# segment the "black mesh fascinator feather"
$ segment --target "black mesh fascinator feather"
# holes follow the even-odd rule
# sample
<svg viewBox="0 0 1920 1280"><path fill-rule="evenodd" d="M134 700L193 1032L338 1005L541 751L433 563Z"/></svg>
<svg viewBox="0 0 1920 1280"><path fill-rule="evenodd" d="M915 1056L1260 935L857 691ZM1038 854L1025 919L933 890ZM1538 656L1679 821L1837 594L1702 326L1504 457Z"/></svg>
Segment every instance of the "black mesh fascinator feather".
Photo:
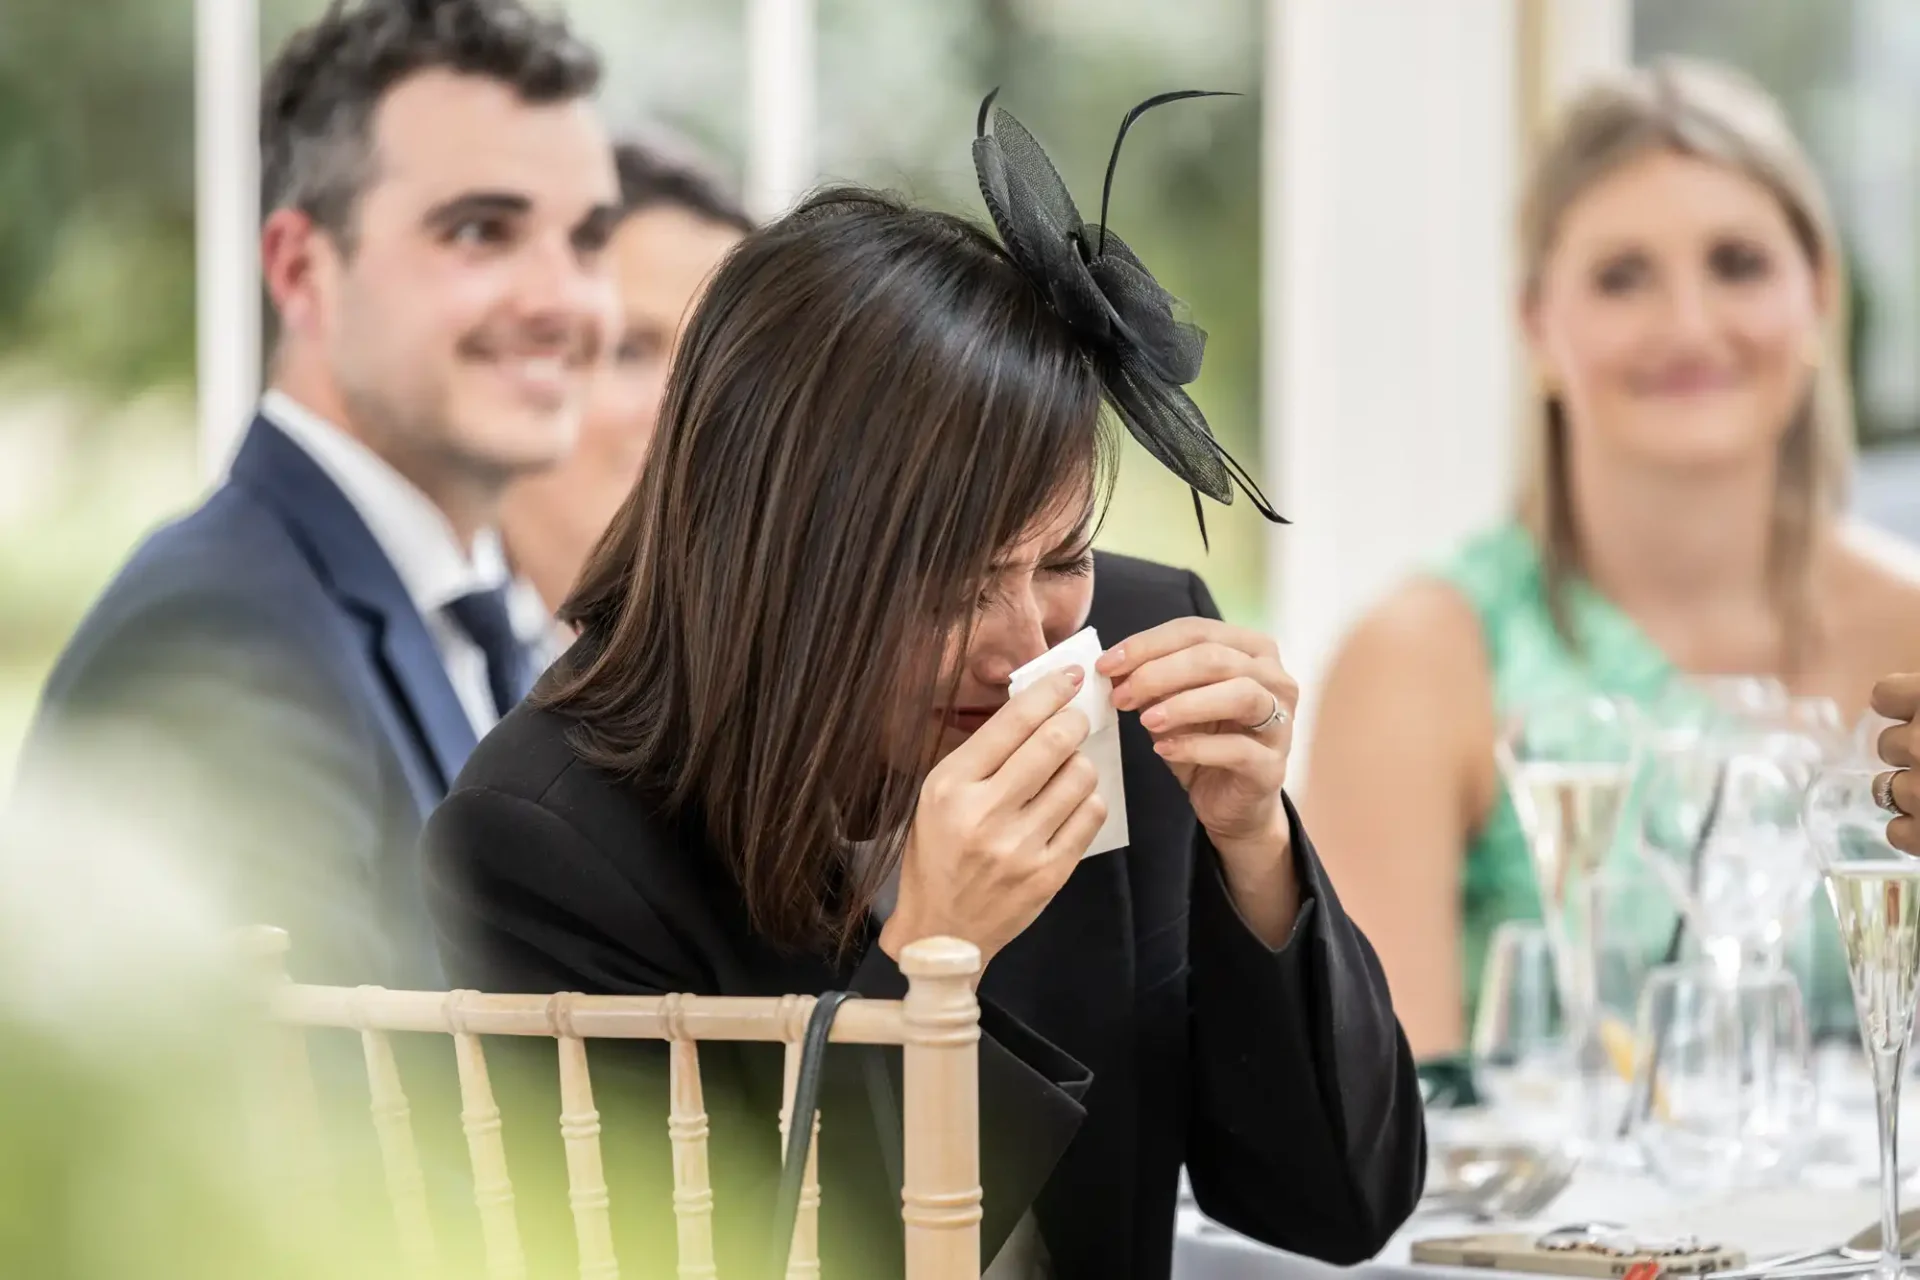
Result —
<svg viewBox="0 0 1920 1280"><path fill-rule="evenodd" d="M1203 543L1206 533L1200 495L1231 505L1237 486L1267 520L1285 524L1252 477L1217 441L1200 410L1182 388L1199 377L1205 344L1204 331L1180 317L1185 307L1159 285L1143 263L1107 226L1108 204L1122 144L1133 123L1148 110L1173 101L1222 94L1189 89L1156 95L1132 108L1122 120L1107 167L1098 224L1085 224L1059 173L1031 134L1006 109L994 107L997 89L982 102L971 152L985 204L1010 256L1084 344L1109 401L1135 440L1192 490Z"/></svg>

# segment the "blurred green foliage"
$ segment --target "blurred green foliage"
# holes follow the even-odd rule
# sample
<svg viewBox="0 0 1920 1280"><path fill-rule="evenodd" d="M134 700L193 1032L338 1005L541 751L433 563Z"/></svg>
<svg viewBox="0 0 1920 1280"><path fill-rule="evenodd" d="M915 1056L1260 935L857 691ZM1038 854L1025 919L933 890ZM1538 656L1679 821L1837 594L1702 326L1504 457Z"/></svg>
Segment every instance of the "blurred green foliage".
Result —
<svg viewBox="0 0 1920 1280"><path fill-rule="evenodd" d="M30 351L58 371L111 396L187 375L192 361L193 88L191 66L191 5L147 0L88 0L84 7L41 0L0 0L0 344Z"/></svg>

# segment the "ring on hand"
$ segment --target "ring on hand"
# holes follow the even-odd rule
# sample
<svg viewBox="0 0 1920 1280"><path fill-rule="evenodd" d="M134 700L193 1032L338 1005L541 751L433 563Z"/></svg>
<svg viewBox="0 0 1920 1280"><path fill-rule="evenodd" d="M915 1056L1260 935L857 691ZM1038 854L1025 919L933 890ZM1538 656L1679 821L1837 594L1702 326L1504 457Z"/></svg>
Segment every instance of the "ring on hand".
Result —
<svg viewBox="0 0 1920 1280"><path fill-rule="evenodd" d="M1267 718L1250 728L1250 732L1258 734L1276 726L1283 726L1291 720L1291 714L1282 704L1277 695L1269 691L1273 704L1272 712Z"/></svg>
<svg viewBox="0 0 1920 1280"><path fill-rule="evenodd" d="M1906 816L1893 796L1893 781L1898 770L1890 770L1879 774L1874 778L1871 789L1873 799L1876 805L1889 813L1901 816Z"/></svg>

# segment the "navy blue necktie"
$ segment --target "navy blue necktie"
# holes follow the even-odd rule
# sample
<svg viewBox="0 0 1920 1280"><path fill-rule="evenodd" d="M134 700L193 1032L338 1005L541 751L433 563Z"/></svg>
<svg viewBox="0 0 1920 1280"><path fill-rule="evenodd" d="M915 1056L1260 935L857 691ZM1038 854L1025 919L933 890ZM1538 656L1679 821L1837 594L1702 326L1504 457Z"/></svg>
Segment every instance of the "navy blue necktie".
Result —
<svg viewBox="0 0 1920 1280"><path fill-rule="evenodd" d="M485 655L489 685L497 713L503 716L527 694L532 684L532 664L529 652L515 634L508 605L507 588L503 586L468 594L453 601L446 607L453 618Z"/></svg>

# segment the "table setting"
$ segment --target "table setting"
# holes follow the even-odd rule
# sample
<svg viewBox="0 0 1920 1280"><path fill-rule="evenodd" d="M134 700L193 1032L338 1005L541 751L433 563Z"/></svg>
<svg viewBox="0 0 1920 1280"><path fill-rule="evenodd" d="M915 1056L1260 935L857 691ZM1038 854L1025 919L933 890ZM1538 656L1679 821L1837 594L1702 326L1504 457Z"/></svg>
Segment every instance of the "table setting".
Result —
<svg viewBox="0 0 1920 1280"><path fill-rule="evenodd" d="M1920 865L1886 843L1888 805L1874 744L1884 721L1870 715L1848 727L1830 700L1794 696L1773 680L1734 677L1684 681L1651 705L1580 691L1510 709L1497 744L1499 772L1525 835L1541 899L1539 919L1506 921L1492 937L1462 1055L1422 1064L1431 1150L1426 1193L1416 1213L1374 1261L1352 1269L1373 1278L1508 1273L1631 1277L1679 1275L1885 1278L1920 1274L1920 1206L1901 1211L1901 1191L1917 1167L1897 1138L1916 1132L1904 1085L1920 984ZM1262 1246L1214 1224L1183 1194L1174 1272L1181 1280L1314 1279L1341 1269ZM1855 1028L1819 1035L1810 1016L1806 956L1823 946L1843 955Z"/></svg>

